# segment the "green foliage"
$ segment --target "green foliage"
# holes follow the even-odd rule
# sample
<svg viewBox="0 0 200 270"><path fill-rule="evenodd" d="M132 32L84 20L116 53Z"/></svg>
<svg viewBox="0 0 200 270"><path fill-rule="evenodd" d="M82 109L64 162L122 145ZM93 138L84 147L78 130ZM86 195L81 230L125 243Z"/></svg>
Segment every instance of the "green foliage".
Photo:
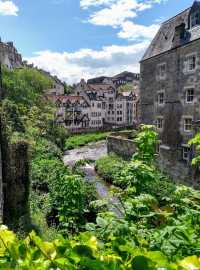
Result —
<svg viewBox="0 0 200 270"><path fill-rule="evenodd" d="M64 87L64 91L65 95L68 95L73 94L74 90L73 86L65 84Z"/></svg>
<svg viewBox="0 0 200 270"><path fill-rule="evenodd" d="M43 235L44 238L48 238L48 233L44 234L44 227L49 234L54 234L54 230L49 230L48 225L59 228L65 229L65 233L76 232L87 222L87 214L91 200L95 197L95 193L91 191L91 187L83 181L81 177L73 174L69 169L64 166L62 159L62 151L64 147L65 140L68 135L64 128L54 124L54 114L56 110L55 106L44 96L44 90L50 88L52 83L49 78L34 69L28 69L18 69L13 71L3 70L3 85L6 90L5 97L1 110L4 127L5 132L10 135L10 139L8 143L19 140L26 139L29 143L31 147L31 192L30 203L32 219L36 230ZM38 219L36 217L37 213Z"/></svg>
<svg viewBox="0 0 200 270"><path fill-rule="evenodd" d="M142 129L135 140L137 144L137 152L133 157L131 161L126 163L120 172L115 171L113 183L120 188L113 188L113 194L118 198L119 202L118 206L121 212L120 218L106 213L99 214L96 224L88 224L87 229L95 233L95 235L103 241L108 242L110 246L112 239L118 239L120 244L122 239L128 241L131 247L145 248L150 251L160 251L171 260L178 260L186 256L196 255L200 255L200 243L199 239L200 217L200 192L184 186L179 186L175 184L157 169L154 157L155 153L155 146L157 142L157 134L148 126L142 126ZM108 162L114 163L114 159Z"/></svg>
<svg viewBox="0 0 200 270"><path fill-rule="evenodd" d="M16 69L12 71L4 69L3 70L3 86L5 90L6 88L6 92L5 94L18 105L21 110L23 110L29 108L30 106L37 105L39 106L39 104L41 100L41 94L42 96L44 90L50 88L52 84L48 77L47 77L36 70L27 68L24 68L20 69Z"/></svg>
<svg viewBox="0 0 200 270"><path fill-rule="evenodd" d="M106 137L111 133L109 132L95 132L97 133L92 133L77 135L72 136L67 139L65 143L65 148L69 150L71 149L78 148L78 147L86 145L90 143L95 142L106 139Z"/></svg>
<svg viewBox="0 0 200 270"><path fill-rule="evenodd" d="M145 270L158 270L162 269L167 270L190 270L199 269L200 265L200 259L196 256L191 256L175 262L172 262L165 257L161 252L154 251L149 252L145 249L140 249L130 245L132 244L124 240L114 239L113 238L110 245L100 243L95 237L87 233L82 234L76 239L66 239L61 237L51 242L44 242L33 232L29 234L27 238L23 240L19 240L13 232L9 231L2 225L0 232L0 248L1 252L0 265L0 269L13 270L32 270L46 270L50 269L65 270L79 269L96 270Z"/></svg>
<svg viewBox="0 0 200 270"><path fill-rule="evenodd" d="M120 92L126 92L133 91L135 87L134 86L133 84L129 83L126 84L121 86L118 88L119 93Z"/></svg>
<svg viewBox="0 0 200 270"><path fill-rule="evenodd" d="M103 157L98 160L97 159L96 166L95 166L98 173L105 181L113 183L113 182L118 176L120 172L124 167L126 163L123 159L114 154L110 154L110 155Z"/></svg>
<svg viewBox="0 0 200 270"><path fill-rule="evenodd" d="M46 193L48 193L49 212L45 214L49 217L51 224L56 223L64 233L75 233L87 222L86 213L88 213L90 209L90 202L95 198L95 194L87 183L78 175L74 175L69 169L64 166L62 159L62 154L59 148L46 139L39 139L36 143L34 148L32 164L32 183L33 189L37 192L41 192L41 197ZM36 207L33 212L40 209L40 205L31 204Z"/></svg>
<svg viewBox="0 0 200 270"><path fill-rule="evenodd" d="M194 138L189 141L189 145L193 146L191 145L195 146L196 153L196 157L194 157L192 161L192 165L199 165L200 161L200 133L197 133Z"/></svg>
<svg viewBox="0 0 200 270"><path fill-rule="evenodd" d="M137 148L137 152L134 157L134 158L139 159L145 162L150 162L155 160L155 152L156 146L158 142L158 135L155 130L154 132L154 127L149 125L141 125L140 127L140 131L137 136L134 140L134 144L135 143Z"/></svg>

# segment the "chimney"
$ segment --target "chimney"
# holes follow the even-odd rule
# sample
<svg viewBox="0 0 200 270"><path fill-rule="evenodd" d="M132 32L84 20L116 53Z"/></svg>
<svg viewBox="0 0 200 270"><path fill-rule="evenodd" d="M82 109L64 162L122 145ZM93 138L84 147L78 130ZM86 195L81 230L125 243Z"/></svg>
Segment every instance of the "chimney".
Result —
<svg viewBox="0 0 200 270"><path fill-rule="evenodd" d="M173 48L180 46L183 42L185 38L185 34L186 32L185 27L185 23L181 23L181 24L175 27L175 30L173 40Z"/></svg>

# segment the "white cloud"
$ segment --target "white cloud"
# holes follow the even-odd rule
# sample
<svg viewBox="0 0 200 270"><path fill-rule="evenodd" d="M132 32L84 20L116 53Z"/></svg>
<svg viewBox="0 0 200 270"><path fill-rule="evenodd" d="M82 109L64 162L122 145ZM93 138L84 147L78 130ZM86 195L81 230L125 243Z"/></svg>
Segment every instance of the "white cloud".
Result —
<svg viewBox="0 0 200 270"><path fill-rule="evenodd" d="M156 4L160 4L165 2L168 0L80 0L80 4L82 8L87 8L91 6L96 6L97 10L92 12L88 19L88 22L95 25L108 26L119 29L118 37L130 40L136 40L139 38L151 39L155 34L159 27L159 24L153 24L148 26L137 24L133 22L134 18L138 16L138 13L151 8Z"/></svg>
<svg viewBox="0 0 200 270"><path fill-rule="evenodd" d="M120 0L115 3L110 6L110 7L102 9L101 10L94 13L90 16L89 22L96 25L107 25L115 27L121 25L125 19L129 18L133 18L137 16L135 11L138 5L136 1L134 0Z"/></svg>
<svg viewBox="0 0 200 270"><path fill-rule="evenodd" d="M149 26L139 25L134 23L130 21L125 21L127 22L123 22L121 26L121 30L118 34L119 37L124 39L133 40L139 39L142 38L151 40L155 35L157 32L159 28L159 25L157 24L153 24Z"/></svg>
<svg viewBox="0 0 200 270"><path fill-rule="evenodd" d="M80 6L83 8L87 8L91 6L95 6L108 5L113 3L117 1L115 0L80 0Z"/></svg>
<svg viewBox="0 0 200 270"><path fill-rule="evenodd" d="M8 16L6 15L17 16L18 14L19 8L15 5L13 1L2 1L0 0L0 15Z"/></svg>
<svg viewBox="0 0 200 270"><path fill-rule="evenodd" d="M122 71L127 70L134 72L139 72L139 64L138 62L141 58L143 54L149 43L150 42L145 41L134 45L124 46L115 46L117 45L103 47L102 50L97 51L90 49L82 49L76 52L71 53L67 52L59 53L58 52L46 51L37 52L33 57L27 59L29 63L33 63L37 66L48 71L69 83L73 83L77 82L82 78L88 79L95 76L106 75L110 76Z"/></svg>

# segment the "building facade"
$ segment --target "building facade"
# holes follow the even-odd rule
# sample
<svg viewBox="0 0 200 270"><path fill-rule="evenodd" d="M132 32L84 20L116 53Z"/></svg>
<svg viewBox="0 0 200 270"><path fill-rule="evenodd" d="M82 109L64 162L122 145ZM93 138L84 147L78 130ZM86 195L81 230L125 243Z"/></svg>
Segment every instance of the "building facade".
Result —
<svg viewBox="0 0 200 270"><path fill-rule="evenodd" d="M198 184L200 180L199 173L199 168L191 168L191 160L194 155L194 150L188 146L188 142L194 135L196 131L198 121L200 120L200 2L195 1L193 6L167 21L162 24L160 29L147 50L141 62L141 122L155 125L160 135L159 162L162 169L168 173L174 178Z"/></svg>
<svg viewBox="0 0 200 270"><path fill-rule="evenodd" d="M107 128L118 127L133 126L137 121L137 112L136 108L138 99L138 97L135 93L131 92L124 92L120 93L117 89L112 82L93 84L89 84L84 81L86 80L82 80L76 85L75 94L70 96L62 95L50 95L53 100L56 104L58 108L57 115L57 122L61 123L65 123L66 127L71 130L80 129L92 129L99 130Z"/></svg>

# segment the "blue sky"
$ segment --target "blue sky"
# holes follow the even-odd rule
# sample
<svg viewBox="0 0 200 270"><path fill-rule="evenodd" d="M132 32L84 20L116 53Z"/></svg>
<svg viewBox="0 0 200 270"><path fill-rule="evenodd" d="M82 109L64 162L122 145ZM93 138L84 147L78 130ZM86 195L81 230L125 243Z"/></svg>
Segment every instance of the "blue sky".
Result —
<svg viewBox="0 0 200 270"><path fill-rule="evenodd" d="M139 71L139 61L145 50L158 29L161 22L175 15L179 12L192 5L193 0L15 0L11 1L4 0L0 0L0 35L3 41L14 41L15 45L25 58L36 65L49 71L70 83L76 82L82 78L88 78L104 74L111 75L126 70L137 72Z"/></svg>

